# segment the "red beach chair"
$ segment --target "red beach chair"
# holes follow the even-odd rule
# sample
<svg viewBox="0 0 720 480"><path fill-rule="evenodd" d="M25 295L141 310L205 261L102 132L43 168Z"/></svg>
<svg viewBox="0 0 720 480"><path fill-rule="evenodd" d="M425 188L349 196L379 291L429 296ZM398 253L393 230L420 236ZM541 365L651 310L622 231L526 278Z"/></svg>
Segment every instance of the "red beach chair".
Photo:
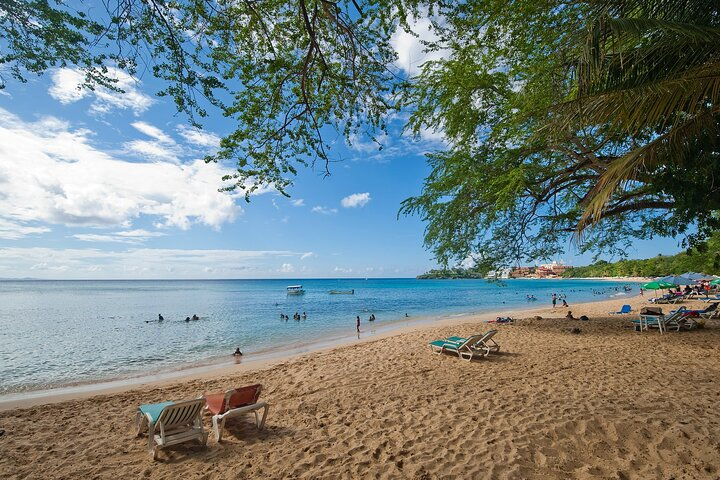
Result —
<svg viewBox="0 0 720 480"><path fill-rule="evenodd" d="M262 388L262 384L256 384L248 386L229 390L223 393L206 395L206 410L213 415L212 420L213 430L219 443L222 439L222 432L226 419L232 417L247 413L254 412L257 427L261 430L265 423L269 407L265 401L258 401ZM263 414L261 419L258 411L263 408Z"/></svg>

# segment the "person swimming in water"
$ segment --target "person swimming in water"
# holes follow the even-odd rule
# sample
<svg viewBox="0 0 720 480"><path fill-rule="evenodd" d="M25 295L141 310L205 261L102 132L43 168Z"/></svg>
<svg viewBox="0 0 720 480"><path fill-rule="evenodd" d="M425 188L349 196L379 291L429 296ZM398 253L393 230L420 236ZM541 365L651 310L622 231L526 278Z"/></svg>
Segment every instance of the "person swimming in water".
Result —
<svg viewBox="0 0 720 480"><path fill-rule="evenodd" d="M233 356L241 356L243 355L238 346L233 354Z"/></svg>
<svg viewBox="0 0 720 480"><path fill-rule="evenodd" d="M186 317L185 321L188 322L190 321L190 317L188 317L190 316Z"/></svg>
<svg viewBox="0 0 720 480"><path fill-rule="evenodd" d="M160 314L158 314L158 321L160 322L164 320L164 317Z"/></svg>
<svg viewBox="0 0 720 480"><path fill-rule="evenodd" d="M199 318L195 313L192 317L192 320L199 320Z"/></svg>

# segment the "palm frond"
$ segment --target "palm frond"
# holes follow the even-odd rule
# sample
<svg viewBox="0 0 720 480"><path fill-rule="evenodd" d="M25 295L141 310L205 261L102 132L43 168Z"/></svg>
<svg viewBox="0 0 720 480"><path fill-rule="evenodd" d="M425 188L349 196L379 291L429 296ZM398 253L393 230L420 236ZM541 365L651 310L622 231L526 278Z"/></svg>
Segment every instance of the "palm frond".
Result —
<svg viewBox="0 0 720 480"><path fill-rule="evenodd" d="M720 106L716 106L702 114L689 119L681 125L672 129L645 145L631 151L621 158L614 161L606 170L588 196L589 200L576 228L576 237L581 238L584 231L600 222L614 195L639 178L641 174L646 175L665 163L683 164L690 147L697 138L704 134L713 139L717 137L716 125L716 117L720 111Z"/></svg>

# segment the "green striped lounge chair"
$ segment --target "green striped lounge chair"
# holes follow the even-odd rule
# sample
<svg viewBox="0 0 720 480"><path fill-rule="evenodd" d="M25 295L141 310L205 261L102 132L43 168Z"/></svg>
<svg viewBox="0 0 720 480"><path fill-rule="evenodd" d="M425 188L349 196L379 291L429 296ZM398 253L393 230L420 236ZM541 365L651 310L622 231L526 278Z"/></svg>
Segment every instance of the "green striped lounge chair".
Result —
<svg viewBox="0 0 720 480"><path fill-rule="evenodd" d="M493 338L498 332L498 330L493 329L484 334L476 343L471 345L471 348L484 352L483 356L487 356L491 353L500 351L500 347ZM454 336L449 338L446 340L458 343L462 343L468 339L464 337L460 337Z"/></svg>
<svg viewBox="0 0 720 480"><path fill-rule="evenodd" d="M494 348L488 345L488 341L491 341L492 337L497 331L493 330L483 335L474 335L466 338L462 337L451 337L447 339L433 341L429 344L432 351L437 354L448 353L453 353L458 355L462 359L469 361L475 358L481 358L488 355ZM492 344L496 344L492 340ZM497 346L498 351L500 346Z"/></svg>

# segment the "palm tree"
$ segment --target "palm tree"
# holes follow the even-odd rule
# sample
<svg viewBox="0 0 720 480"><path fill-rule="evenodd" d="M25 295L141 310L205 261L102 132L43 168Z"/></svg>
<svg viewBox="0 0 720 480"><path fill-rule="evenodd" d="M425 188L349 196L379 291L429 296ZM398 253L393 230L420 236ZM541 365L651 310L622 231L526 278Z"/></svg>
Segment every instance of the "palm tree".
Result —
<svg viewBox="0 0 720 480"><path fill-rule="evenodd" d="M612 200L650 177L691 170L712 157L716 166L718 157L717 141L720 130L720 3L716 0L600 0L592 4L594 22L585 35L575 69L576 90L570 100L555 107L556 125L565 130L578 125L603 125L628 138L630 147L624 155L611 163L584 202L584 212L577 226L578 235L601 220L605 211L611 206ZM713 190L716 208L720 208L720 181L717 190Z"/></svg>

